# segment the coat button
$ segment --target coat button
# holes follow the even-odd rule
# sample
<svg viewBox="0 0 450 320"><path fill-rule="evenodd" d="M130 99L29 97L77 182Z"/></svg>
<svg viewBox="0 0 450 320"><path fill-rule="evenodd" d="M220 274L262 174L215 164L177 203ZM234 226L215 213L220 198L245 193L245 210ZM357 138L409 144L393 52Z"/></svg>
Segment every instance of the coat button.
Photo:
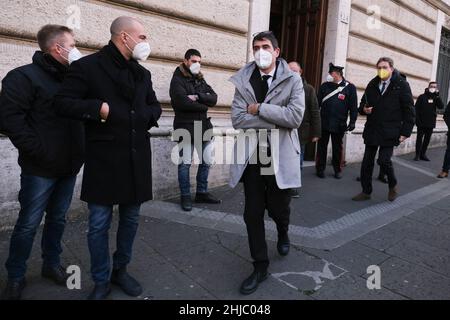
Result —
<svg viewBox="0 0 450 320"><path fill-rule="evenodd" d="M136 149L134 147L132 150L133 153L136 153Z"/></svg>
<svg viewBox="0 0 450 320"><path fill-rule="evenodd" d="M134 128L132 131L133 134L136 134L136 130Z"/></svg>
<svg viewBox="0 0 450 320"><path fill-rule="evenodd" d="M131 114L134 115L135 113L135 111L133 110L131 110Z"/></svg>

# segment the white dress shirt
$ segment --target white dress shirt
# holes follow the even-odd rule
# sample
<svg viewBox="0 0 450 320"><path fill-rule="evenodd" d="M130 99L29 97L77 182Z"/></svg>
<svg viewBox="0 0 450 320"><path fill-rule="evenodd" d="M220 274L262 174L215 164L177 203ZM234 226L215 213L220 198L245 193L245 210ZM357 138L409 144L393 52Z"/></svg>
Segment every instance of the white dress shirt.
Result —
<svg viewBox="0 0 450 320"><path fill-rule="evenodd" d="M271 76L267 81L269 89L271 85L272 84L275 73L277 68L275 67L271 72L267 74L263 72L260 70L259 70L261 75L261 79L264 76Z"/></svg>
<svg viewBox="0 0 450 320"><path fill-rule="evenodd" d="M383 81L382 79L380 82L379 86L379 90L380 92L383 86L383 83L387 83L386 84L384 91L380 94L382 95L384 94L389 86L391 81L391 77L388 79Z"/></svg>

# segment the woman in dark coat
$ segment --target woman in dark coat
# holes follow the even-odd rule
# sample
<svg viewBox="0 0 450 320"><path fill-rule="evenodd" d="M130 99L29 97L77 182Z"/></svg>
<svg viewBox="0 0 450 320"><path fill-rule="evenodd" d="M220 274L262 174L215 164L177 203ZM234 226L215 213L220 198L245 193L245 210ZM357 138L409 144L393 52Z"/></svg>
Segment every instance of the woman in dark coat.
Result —
<svg viewBox="0 0 450 320"><path fill-rule="evenodd" d="M426 90L424 94L420 95L417 100L415 105L417 133L415 161L423 160L426 161L430 161L426 155L426 153L433 131L436 126L437 109L443 109L444 105L439 95L436 82L431 82Z"/></svg>

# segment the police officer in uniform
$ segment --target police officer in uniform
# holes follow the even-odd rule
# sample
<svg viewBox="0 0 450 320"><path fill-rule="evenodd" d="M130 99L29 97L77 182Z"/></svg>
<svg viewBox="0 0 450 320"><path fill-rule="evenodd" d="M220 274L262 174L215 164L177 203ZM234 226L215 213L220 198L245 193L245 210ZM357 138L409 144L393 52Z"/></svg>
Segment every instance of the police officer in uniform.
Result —
<svg viewBox="0 0 450 320"><path fill-rule="evenodd" d="M343 76L343 67L337 66L330 62L329 74L327 78L327 82L323 83L319 89L318 96L319 105L321 110L322 128L322 134L318 144L316 167L316 173L319 178L325 178L324 172L326 167L327 151L329 141L331 136L333 154L332 160L334 171L334 177L341 180L341 165L343 146L343 138L346 131L354 131L358 113L356 87L347 81ZM349 124L346 123L350 114L350 120Z"/></svg>

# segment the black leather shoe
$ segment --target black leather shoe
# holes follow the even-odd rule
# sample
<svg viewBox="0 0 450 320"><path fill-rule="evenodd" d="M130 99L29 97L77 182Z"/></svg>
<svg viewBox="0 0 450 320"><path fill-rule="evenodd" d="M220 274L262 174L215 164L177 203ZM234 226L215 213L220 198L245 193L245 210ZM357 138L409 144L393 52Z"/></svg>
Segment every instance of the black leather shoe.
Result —
<svg viewBox="0 0 450 320"><path fill-rule="evenodd" d="M98 285L96 284L93 290L88 297L88 300L105 300L107 297L111 292L111 288L109 283L104 284Z"/></svg>
<svg viewBox="0 0 450 320"><path fill-rule="evenodd" d="M398 188L396 187L392 188L390 188L389 191L388 196L388 200L392 202L396 200L399 194L398 193Z"/></svg>
<svg viewBox="0 0 450 320"><path fill-rule="evenodd" d="M263 271L254 271L248 278L244 280L240 288L240 293L244 295L248 295L254 293L257 289L260 283L267 279L268 275L267 271L261 272Z"/></svg>
<svg viewBox="0 0 450 320"><path fill-rule="evenodd" d="M300 198L299 190L296 188L291 189L289 191L289 195L293 198Z"/></svg>
<svg viewBox="0 0 450 320"><path fill-rule="evenodd" d="M317 177L321 178L322 179L326 178L325 177L325 176L324 172L316 172Z"/></svg>
<svg viewBox="0 0 450 320"><path fill-rule="evenodd" d="M192 209L192 200L190 195L188 196L181 196L181 206L184 211L191 211Z"/></svg>
<svg viewBox="0 0 450 320"><path fill-rule="evenodd" d="M342 174L340 172L336 172L334 175L335 179L339 179L338 180L342 179Z"/></svg>
<svg viewBox="0 0 450 320"><path fill-rule="evenodd" d="M414 161L419 161L420 159L419 155L416 155L414 159Z"/></svg>
<svg viewBox="0 0 450 320"><path fill-rule="evenodd" d="M430 161L431 161L426 155L422 155L420 158L421 160L429 162Z"/></svg>
<svg viewBox="0 0 450 320"><path fill-rule="evenodd" d="M278 235L277 249L279 254L282 256L286 256L289 254L290 246L290 242L287 232L286 234L280 235Z"/></svg>
<svg viewBox="0 0 450 320"><path fill-rule="evenodd" d="M448 172L443 171L436 177L440 179L448 178L449 175Z"/></svg>
<svg viewBox="0 0 450 320"><path fill-rule="evenodd" d="M371 199L371 195L367 194L366 195L363 191L362 193L360 193L352 198L353 201L359 202L366 201Z"/></svg>
<svg viewBox="0 0 450 320"><path fill-rule="evenodd" d="M388 184L388 181L386 177L384 176L379 175L377 179L381 182L385 184Z"/></svg>
<svg viewBox="0 0 450 320"><path fill-rule="evenodd" d="M111 283L117 285L128 295L134 297L141 295L143 291L141 286L138 282L138 281L128 274L126 268L120 268L122 269L113 270L111 278Z"/></svg>
<svg viewBox="0 0 450 320"><path fill-rule="evenodd" d="M24 278L23 280L19 281L14 281L8 280L6 287L3 292L2 296L2 300L20 300L21 298L22 292L26 285L26 282Z"/></svg>
<svg viewBox="0 0 450 320"><path fill-rule="evenodd" d="M41 273L42 277L49 279L53 281L57 284L62 286L66 286L67 284L67 280L69 276L66 272L66 271L62 266L52 267L45 267L45 265L42 269Z"/></svg>
<svg viewBox="0 0 450 320"><path fill-rule="evenodd" d="M213 196L209 193L198 193L198 192L196 193L195 202L198 203L216 204L220 204L221 202L222 201L218 199Z"/></svg>

